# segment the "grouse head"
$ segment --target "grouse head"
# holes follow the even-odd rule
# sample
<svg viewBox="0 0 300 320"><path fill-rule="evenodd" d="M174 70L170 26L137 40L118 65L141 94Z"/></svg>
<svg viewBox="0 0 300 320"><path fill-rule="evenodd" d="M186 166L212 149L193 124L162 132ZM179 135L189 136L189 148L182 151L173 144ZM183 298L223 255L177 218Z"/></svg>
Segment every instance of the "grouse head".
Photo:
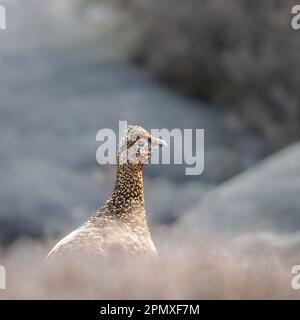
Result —
<svg viewBox="0 0 300 320"><path fill-rule="evenodd" d="M155 149L159 147L166 146L166 144L164 140L157 138L153 136L147 131L143 128L139 126L134 126L132 125L127 127L127 129L124 133L123 137L120 143L119 148L118 158L119 164L127 164L129 163L135 165L139 164L143 165L147 163Z"/></svg>

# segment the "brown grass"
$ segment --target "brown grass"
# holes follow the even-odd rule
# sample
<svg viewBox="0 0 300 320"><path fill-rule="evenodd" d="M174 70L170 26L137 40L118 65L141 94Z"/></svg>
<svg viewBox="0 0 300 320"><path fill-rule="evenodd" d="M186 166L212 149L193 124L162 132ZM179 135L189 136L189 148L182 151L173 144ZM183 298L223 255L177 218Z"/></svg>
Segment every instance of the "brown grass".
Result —
<svg viewBox="0 0 300 320"><path fill-rule="evenodd" d="M300 257L270 247L250 246L242 246L207 235L188 234L174 230L161 229L155 232L155 240L161 254L157 261L112 257L104 260L95 258L83 259L67 256L63 259L47 265L42 261L48 249L38 243L20 243L1 254L0 262L7 268L7 290L0 292L0 299L60 299L64 298L77 299L184 299L224 299L299 298L299 292L291 290L291 269L293 265L300 261Z"/></svg>

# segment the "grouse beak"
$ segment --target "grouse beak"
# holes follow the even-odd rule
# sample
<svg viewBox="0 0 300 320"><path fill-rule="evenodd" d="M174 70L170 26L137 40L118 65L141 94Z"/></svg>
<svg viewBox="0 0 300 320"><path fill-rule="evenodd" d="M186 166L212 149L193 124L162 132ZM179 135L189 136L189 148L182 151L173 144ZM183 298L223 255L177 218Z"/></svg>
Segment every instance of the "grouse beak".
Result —
<svg viewBox="0 0 300 320"><path fill-rule="evenodd" d="M162 139L156 139L157 147L163 148L161 147L167 147L167 143Z"/></svg>
<svg viewBox="0 0 300 320"><path fill-rule="evenodd" d="M159 146L160 148L165 147L167 147L168 146L166 142L162 139L159 139Z"/></svg>

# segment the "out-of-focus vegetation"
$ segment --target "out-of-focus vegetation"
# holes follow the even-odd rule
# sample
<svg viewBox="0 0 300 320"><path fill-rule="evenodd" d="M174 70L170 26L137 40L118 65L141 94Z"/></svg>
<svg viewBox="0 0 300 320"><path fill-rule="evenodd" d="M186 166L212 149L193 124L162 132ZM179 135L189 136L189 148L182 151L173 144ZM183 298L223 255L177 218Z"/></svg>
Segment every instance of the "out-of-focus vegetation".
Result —
<svg viewBox="0 0 300 320"><path fill-rule="evenodd" d="M291 267L299 261L299 255L292 254L287 250L259 244L247 246L224 241L213 235L188 234L168 229L155 232L155 241L159 250L159 260L147 260L115 256L104 259L94 257L66 256L47 265L43 262L47 249L40 244L23 242L0 254L1 261L7 268L7 290L0 291L0 299L59 299L63 298L76 299L207 299L250 299L269 298L294 299L299 298L299 291L293 290L291 286ZM33 273L32 265L36 266Z"/></svg>
<svg viewBox="0 0 300 320"><path fill-rule="evenodd" d="M129 124L138 124L148 129L155 128L205 129L205 171L203 176L185 176L185 165L149 165L145 170L146 205L150 224L173 224L190 207L194 207L208 190L259 162L264 154L264 146L259 137L239 126L232 127L224 111L172 92L150 77L148 73L128 63L120 38L131 38L130 32L112 32L119 21L109 8L102 4L77 7L74 0L54 0L42 4L40 0L23 1L2 0L8 11L13 13L10 18L10 27L0 34L1 49L0 54L0 135L1 145L0 168L0 245L5 246L23 236L35 238L57 238L77 227L105 202L112 189L115 177L115 166L104 167L97 164L95 155L99 144L95 139L98 129L111 128L117 131L119 120L127 120ZM177 152L171 145L171 153Z"/></svg>
<svg viewBox="0 0 300 320"><path fill-rule="evenodd" d="M192 95L211 100L239 115L246 125L264 134L269 142L270 150L277 149L290 142L300 138L300 109L299 105L300 67L299 59L300 53L299 34L291 28L291 8L294 1L286 0L266 0L262 1L242 0L187 0L183 1L169 0L115 0L121 11L128 13L135 35L131 55L134 61L148 66L159 78Z"/></svg>

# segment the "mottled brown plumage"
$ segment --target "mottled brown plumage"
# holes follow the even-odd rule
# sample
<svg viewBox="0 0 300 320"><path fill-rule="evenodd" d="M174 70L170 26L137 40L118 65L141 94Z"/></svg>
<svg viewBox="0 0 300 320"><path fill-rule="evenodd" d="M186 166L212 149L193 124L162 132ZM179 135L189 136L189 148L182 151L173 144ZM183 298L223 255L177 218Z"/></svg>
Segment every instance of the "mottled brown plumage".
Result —
<svg viewBox="0 0 300 320"><path fill-rule="evenodd" d="M140 254L147 254L156 255L156 250L152 240L147 222L144 201L143 170L144 165L156 147L164 143L162 140L152 137L147 131L140 127L136 126L129 126L128 129L120 143L117 162L117 168L115 186L111 195L104 205L84 224L57 243L47 256L48 259L71 251L82 252L89 252L104 255L117 251L125 252L133 255Z"/></svg>

